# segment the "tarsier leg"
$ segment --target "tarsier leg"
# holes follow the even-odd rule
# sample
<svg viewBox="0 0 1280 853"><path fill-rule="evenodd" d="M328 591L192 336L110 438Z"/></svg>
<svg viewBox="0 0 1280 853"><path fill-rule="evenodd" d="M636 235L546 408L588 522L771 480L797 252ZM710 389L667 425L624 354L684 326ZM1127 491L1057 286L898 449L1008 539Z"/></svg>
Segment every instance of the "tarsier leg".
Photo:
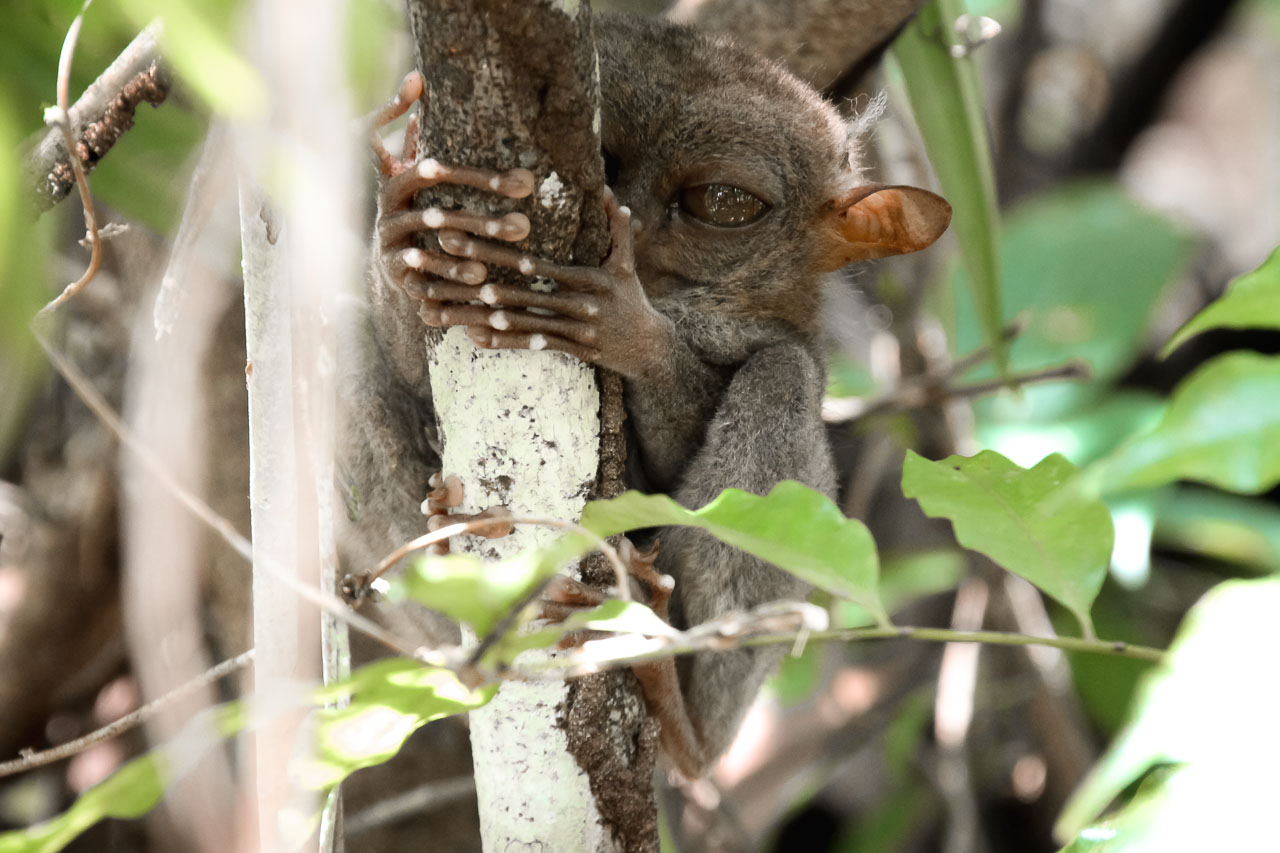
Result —
<svg viewBox="0 0 1280 853"><path fill-rule="evenodd" d="M684 507L701 507L732 486L763 495L781 480L792 477L829 494L835 485L820 414L823 374L815 357L798 344L770 346L753 354L732 378L708 427L704 443L687 470L675 496ZM698 777L727 748L761 684L784 654L777 646L698 653L675 661L658 661L635 668L652 712L660 719L662 750L672 764L688 775ZM671 618L676 627L687 628L734 611L744 611L773 600L803 597L808 589L794 577L695 528L669 528L663 531L664 546L656 567L676 579ZM759 412L772 412L768 420L761 419Z"/></svg>

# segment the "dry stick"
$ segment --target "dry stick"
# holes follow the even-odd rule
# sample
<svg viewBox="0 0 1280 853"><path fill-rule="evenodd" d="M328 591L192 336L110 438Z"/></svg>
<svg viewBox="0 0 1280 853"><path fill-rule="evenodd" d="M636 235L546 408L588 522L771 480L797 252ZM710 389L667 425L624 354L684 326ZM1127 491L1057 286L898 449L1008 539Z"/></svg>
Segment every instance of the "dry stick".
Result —
<svg viewBox="0 0 1280 853"><path fill-rule="evenodd" d="M167 97L170 81L162 66L159 48L160 22L156 20L146 27L82 94L68 112L68 120L72 129L82 136L75 146L86 171L90 171L132 124L135 110L144 101L157 106ZM58 128L52 128L28 156L24 168L34 189L33 205L37 214L46 211L62 200L76 184L65 140Z"/></svg>
<svg viewBox="0 0 1280 853"><path fill-rule="evenodd" d="M110 723L83 736L43 751L26 753L19 758L0 763L0 778L46 765L81 752L97 743L116 737L152 719L169 704L183 698L200 689L249 666L253 659L255 651L251 649L235 657L223 661L167 693Z"/></svg>
<svg viewBox="0 0 1280 853"><path fill-rule="evenodd" d="M39 329L33 322L33 334L55 368L82 401L122 444L140 459L154 476L191 512L216 533L239 554L252 564L252 545L228 521L217 514L202 500L173 479L164 466L147 447L141 444L122 422L119 416L101 396L76 366L55 350ZM265 561L263 565L273 578L322 610L333 615L397 652L412 657L421 658L422 654L376 623L352 611L338 598L324 594L301 583L271 561Z"/></svg>
<svg viewBox="0 0 1280 853"><path fill-rule="evenodd" d="M949 400L973 398L1008 387L1059 380L1087 379L1091 374L1087 364L1079 359L1067 363L1014 376L1007 380L998 379L954 387L950 387L940 384L940 379L931 377L907 383L875 399L847 398L826 400L823 405L823 420L829 424L839 424L878 414L933 405Z"/></svg>
<svg viewBox="0 0 1280 853"><path fill-rule="evenodd" d="M93 0L85 0L80 12L73 21L64 40L59 61L57 84L57 108L48 114L60 130L65 143L82 201L91 249L91 259L88 267L79 280L68 285L62 293L44 307L40 313L50 312L82 290L96 275L101 265L102 243L98 230L97 218L82 161L76 148L70 122L68 90L72 59L85 12Z"/></svg>

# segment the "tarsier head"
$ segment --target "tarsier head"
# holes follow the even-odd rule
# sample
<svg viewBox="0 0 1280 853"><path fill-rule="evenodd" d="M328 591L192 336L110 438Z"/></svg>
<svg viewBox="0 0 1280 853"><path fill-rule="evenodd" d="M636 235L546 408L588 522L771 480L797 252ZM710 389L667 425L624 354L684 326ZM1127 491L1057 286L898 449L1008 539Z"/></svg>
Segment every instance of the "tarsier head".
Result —
<svg viewBox="0 0 1280 853"><path fill-rule="evenodd" d="M920 250L937 240L949 224L951 208L940 196L915 187L873 185L863 180L858 163L858 133L811 88L781 68L724 40L666 24L602 16L596 33L601 56L602 132L607 181L639 222L636 238L636 267L651 299L678 293L692 300L713 302L718 309L777 316L803 327L810 325L818 305L817 283L821 276L852 262Z"/></svg>

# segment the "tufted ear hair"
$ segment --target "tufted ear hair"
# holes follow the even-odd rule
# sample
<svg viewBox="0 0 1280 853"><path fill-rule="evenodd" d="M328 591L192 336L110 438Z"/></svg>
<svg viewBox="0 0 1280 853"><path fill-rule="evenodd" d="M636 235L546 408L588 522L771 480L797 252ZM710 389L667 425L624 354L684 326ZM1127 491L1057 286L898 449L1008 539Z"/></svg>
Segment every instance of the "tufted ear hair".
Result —
<svg viewBox="0 0 1280 853"><path fill-rule="evenodd" d="M852 262L914 252L930 246L948 228L952 211L951 206L939 196L929 191L909 186L865 185L854 189L831 201L824 212L820 227L826 244L819 261L823 271L832 271Z"/></svg>

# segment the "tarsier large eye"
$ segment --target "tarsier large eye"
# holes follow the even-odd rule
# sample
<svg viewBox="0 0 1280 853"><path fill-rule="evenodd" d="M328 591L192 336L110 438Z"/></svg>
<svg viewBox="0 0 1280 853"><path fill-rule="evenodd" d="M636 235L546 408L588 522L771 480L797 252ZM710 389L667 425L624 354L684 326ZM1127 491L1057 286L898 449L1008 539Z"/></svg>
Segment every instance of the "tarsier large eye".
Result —
<svg viewBox="0 0 1280 853"><path fill-rule="evenodd" d="M740 227L756 221L771 208L767 203L755 195L741 188L723 184L703 184L681 189L678 198L680 208L702 222L723 227Z"/></svg>

